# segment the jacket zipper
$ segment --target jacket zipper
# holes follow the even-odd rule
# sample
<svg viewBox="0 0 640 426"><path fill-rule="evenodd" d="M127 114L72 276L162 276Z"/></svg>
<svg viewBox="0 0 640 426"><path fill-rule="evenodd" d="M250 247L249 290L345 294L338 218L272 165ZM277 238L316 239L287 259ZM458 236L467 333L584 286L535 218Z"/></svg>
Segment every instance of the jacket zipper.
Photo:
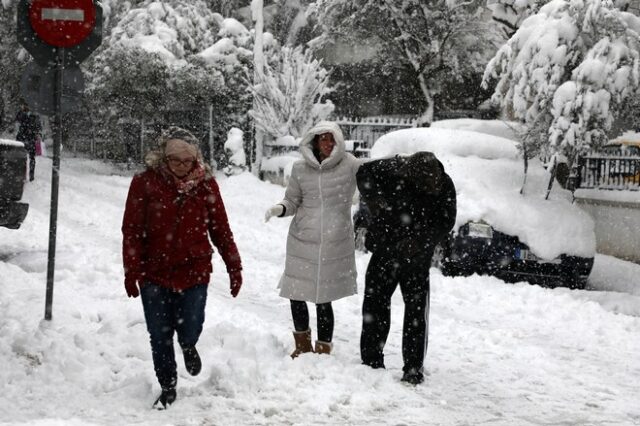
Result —
<svg viewBox="0 0 640 426"><path fill-rule="evenodd" d="M318 179L319 185L319 196L321 205L320 214L320 243L318 255L318 268L316 290L316 302L318 301L320 285L321 269L321 261L323 241L323 226L324 228L323 219L324 207L322 189L322 169L320 166Z"/></svg>

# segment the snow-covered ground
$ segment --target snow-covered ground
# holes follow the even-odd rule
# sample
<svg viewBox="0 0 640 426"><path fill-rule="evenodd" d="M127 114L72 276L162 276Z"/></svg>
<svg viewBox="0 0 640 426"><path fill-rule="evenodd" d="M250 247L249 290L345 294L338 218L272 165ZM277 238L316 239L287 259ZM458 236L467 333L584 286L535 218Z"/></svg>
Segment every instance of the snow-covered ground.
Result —
<svg viewBox="0 0 640 426"><path fill-rule="evenodd" d="M244 285L238 299L231 299L222 262L216 257L205 326L199 347L204 363L203 372L196 378L187 375L179 353L178 401L165 413L149 408L158 392L140 300L125 297L120 254L120 225L130 176L98 162L68 158L62 161L53 320L43 321L47 257L51 160L39 158L35 181L28 185L25 196L31 207L22 229L0 231L0 424L23 425L228 425L235 424L504 425L640 425L640 266L599 255L590 281L591 291L540 288L523 283L510 285L491 277L446 278L432 268L432 304L426 382L417 388L400 383L402 302L398 293L393 297L392 328L386 349L388 370L372 370L359 364L360 311L364 274L369 255L357 254L359 295L336 302L335 352L330 356L304 355L294 361L288 357L292 344L289 302L278 297L276 286L283 264L288 219L263 221L263 211L282 197L284 188L257 180L248 173L229 178L220 177L220 185L244 264Z"/></svg>

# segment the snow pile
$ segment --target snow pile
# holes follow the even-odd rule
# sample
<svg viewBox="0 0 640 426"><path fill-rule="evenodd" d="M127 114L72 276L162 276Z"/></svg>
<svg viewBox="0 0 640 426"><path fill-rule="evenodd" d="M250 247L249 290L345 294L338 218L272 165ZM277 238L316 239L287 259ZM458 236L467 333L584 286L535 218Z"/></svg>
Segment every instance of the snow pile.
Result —
<svg viewBox="0 0 640 426"><path fill-rule="evenodd" d="M534 253L544 259L554 259L563 253L591 258L595 252L594 220L572 203L572 194L555 184L549 200L544 199L550 176L537 159L530 161L524 196L519 193L524 179L523 161L519 158L515 141L470 131L432 128L419 128L395 131L383 136L377 140L371 151L371 158L381 158L397 154L409 155L418 151L431 151L439 158L456 186L458 207L456 228L470 221L485 221L501 232L516 236L531 248Z"/></svg>
<svg viewBox="0 0 640 426"><path fill-rule="evenodd" d="M235 127L230 129L227 135L227 139L224 145L224 148L228 156L229 164L225 169L225 174L232 175L240 173L246 169L246 157L244 149L243 131Z"/></svg>
<svg viewBox="0 0 640 426"><path fill-rule="evenodd" d="M297 151L282 155L276 155L266 158L268 157L263 158L261 164L261 170L267 172L272 172L283 175L285 183L291 175L292 168L294 163L302 159L302 156Z"/></svg>
<svg viewBox="0 0 640 426"><path fill-rule="evenodd" d="M437 128L446 128L472 131L497 136L516 141L520 141L521 135L525 130L524 126L520 123L511 121L497 120L484 120L468 118L462 118L458 119L453 119L434 121L430 126Z"/></svg>
<svg viewBox="0 0 640 426"><path fill-rule="evenodd" d="M0 139L0 145L24 147L24 143L18 141L6 139Z"/></svg>
<svg viewBox="0 0 640 426"><path fill-rule="evenodd" d="M282 147L297 148L300 142L300 139L297 139L290 135L285 135L275 139L266 141L265 144L267 146L277 146Z"/></svg>
<svg viewBox="0 0 640 426"><path fill-rule="evenodd" d="M384 135L375 142L371 152L372 158L381 158L398 154L410 155L418 151L431 151L439 157L453 156L462 157L470 157L475 156L486 160L499 159L510 159L514 160L518 158L518 150L514 141L481 133L463 130L440 128L412 128L395 131Z"/></svg>
<svg viewBox="0 0 640 426"><path fill-rule="evenodd" d="M614 144L617 143L625 143L623 142L636 144L640 146L640 132L626 131L621 135L610 141L610 143Z"/></svg>
<svg viewBox="0 0 640 426"><path fill-rule="evenodd" d="M416 387L401 384L402 299L398 291L393 299L391 332L385 349L387 370L372 370L359 364L359 341L364 274L370 256L357 252L359 294L334 303L336 323L333 355L305 354L293 362L288 355L293 347L289 301L279 297L276 286L284 266L286 237L290 219L274 219L265 225L262 212L283 197L284 189L258 180L248 173L218 180L243 262L244 285L237 300L230 297L224 265L216 254L204 329L198 348L203 360L203 371L195 378L187 374L178 348L178 401L164 413L149 409L158 392L140 300L127 298L123 286L120 227L130 176L99 162L74 159L62 160L53 322L42 322L46 276L51 160L39 159L35 180L26 187L25 199L30 203L30 211L20 230L0 229L0 354L2 393L0 400L0 423L15 425L189 425L360 424L377 425L472 424L533 426L543 424L634 424L640 417L637 403L640 349L640 266L624 262L596 261L593 275L605 290L627 290L633 294L545 289L523 283L510 286L495 278L481 276L446 278L432 268L429 352L426 359L426 384ZM315 326L314 308L309 309Z"/></svg>

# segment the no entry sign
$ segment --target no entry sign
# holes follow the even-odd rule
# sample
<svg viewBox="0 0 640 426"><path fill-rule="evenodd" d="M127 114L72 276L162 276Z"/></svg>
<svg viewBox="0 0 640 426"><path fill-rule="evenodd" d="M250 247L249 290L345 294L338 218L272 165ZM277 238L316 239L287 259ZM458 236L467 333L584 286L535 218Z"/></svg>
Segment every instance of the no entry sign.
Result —
<svg viewBox="0 0 640 426"><path fill-rule="evenodd" d="M57 47L68 48L79 44L91 34L96 23L96 12L93 0L33 0L29 8L29 20L34 31L38 37L48 44Z"/></svg>
<svg viewBox="0 0 640 426"><path fill-rule="evenodd" d="M45 307L45 320L51 320L54 281L60 159L60 153L64 126L63 113L73 111L78 108L84 85L82 73L77 66L85 59L102 43L102 8L96 0L19 0L17 9L16 34L19 42L34 58L36 62L28 66L21 81L21 93L33 108L45 114L52 114L55 120L51 188L51 198L46 298Z"/></svg>

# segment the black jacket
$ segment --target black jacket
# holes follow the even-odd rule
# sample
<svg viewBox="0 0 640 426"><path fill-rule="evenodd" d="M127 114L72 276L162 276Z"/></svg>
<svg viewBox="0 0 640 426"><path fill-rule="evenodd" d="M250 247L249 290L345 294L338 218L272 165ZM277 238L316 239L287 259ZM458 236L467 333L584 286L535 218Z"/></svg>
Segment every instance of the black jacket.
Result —
<svg viewBox="0 0 640 426"><path fill-rule="evenodd" d="M368 224L365 245L372 252L386 252L394 256L409 257L421 252L430 255L435 247L451 230L455 224L456 210L456 193L454 184L446 173L442 164L431 152L419 152L411 156L376 160L363 164L357 173L357 182L362 200L370 210L370 219Z"/></svg>
<svg viewBox="0 0 640 426"><path fill-rule="evenodd" d="M29 143L34 143L37 136L41 134L42 128L38 115L28 111L19 111L16 116L16 120L19 124L19 129L16 136L16 140Z"/></svg>

